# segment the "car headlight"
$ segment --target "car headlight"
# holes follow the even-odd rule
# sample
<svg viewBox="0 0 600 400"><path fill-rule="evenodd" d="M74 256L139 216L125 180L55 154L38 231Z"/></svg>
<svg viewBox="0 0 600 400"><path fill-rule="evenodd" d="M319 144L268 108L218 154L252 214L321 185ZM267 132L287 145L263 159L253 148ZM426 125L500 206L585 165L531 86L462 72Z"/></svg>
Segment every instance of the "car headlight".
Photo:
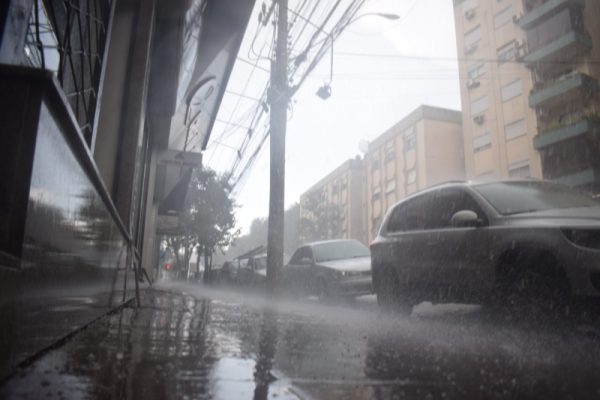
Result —
<svg viewBox="0 0 600 400"><path fill-rule="evenodd" d="M568 240L578 246L587 248L600 250L600 230L596 229L562 229L563 233Z"/></svg>
<svg viewBox="0 0 600 400"><path fill-rule="evenodd" d="M368 271L340 271L339 273L341 277L362 276L360 275L368 275L371 273Z"/></svg>

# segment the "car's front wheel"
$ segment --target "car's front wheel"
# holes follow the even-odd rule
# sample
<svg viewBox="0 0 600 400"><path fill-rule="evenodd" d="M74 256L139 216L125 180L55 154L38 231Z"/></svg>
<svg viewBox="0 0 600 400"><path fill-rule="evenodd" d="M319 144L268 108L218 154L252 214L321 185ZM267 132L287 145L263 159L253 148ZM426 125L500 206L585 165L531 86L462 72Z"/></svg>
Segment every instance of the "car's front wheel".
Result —
<svg viewBox="0 0 600 400"><path fill-rule="evenodd" d="M315 287L315 291L317 296L320 301L326 301L331 299L332 297L332 293L331 288L327 281L323 277L319 277L316 281Z"/></svg>
<svg viewBox="0 0 600 400"><path fill-rule="evenodd" d="M569 292L568 284L562 280L555 277L543 274L538 271L528 268L521 271L511 283L507 292L507 303L514 309L520 311L538 313L561 312L568 303Z"/></svg>
<svg viewBox="0 0 600 400"><path fill-rule="evenodd" d="M412 310L412 305L406 300L406 296L401 293L401 289L396 275L392 268L388 267L384 267L379 274L376 290L378 305L385 311L399 312L405 315L409 315Z"/></svg>

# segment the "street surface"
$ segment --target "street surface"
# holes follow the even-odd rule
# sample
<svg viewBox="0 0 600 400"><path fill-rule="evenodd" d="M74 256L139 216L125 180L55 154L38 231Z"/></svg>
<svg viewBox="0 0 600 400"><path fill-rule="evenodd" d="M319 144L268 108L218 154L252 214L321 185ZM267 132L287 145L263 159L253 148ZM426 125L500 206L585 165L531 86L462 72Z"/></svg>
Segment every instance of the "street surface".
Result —
<svg viewBox="0 0 600 400"><path fill-rule="evenodd" d="M0 389L0 398L57 399L312 399L423 399L474 398L577 399L600 398L600 331L597 319L534 322L525 320L507 319L471 305L433 305L425 303L416 307L410 317L386 314L379 310L374 296L366 296L346 304L322 304L314 299L266 301L258 294L206 288L198 285L168 283L144 292L142 308L136 309L132 305L99 320L64 345L50 351L7 381Z"/></svg>

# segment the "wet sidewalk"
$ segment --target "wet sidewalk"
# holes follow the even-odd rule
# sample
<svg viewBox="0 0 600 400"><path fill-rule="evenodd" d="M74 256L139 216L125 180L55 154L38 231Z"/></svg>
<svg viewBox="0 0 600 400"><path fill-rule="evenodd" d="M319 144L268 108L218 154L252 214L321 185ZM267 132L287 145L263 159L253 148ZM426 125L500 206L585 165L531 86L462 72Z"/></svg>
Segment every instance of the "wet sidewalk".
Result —
<svg viewBox="0 0 600 400"><path fill-rule="evenodd" d="M142 308L126 307L93 323L67 343L45 354L0 387L0 399L304 399L417 399L482 398L505 399L600 398L600 382L597 378L600 367L600 341L597 336L591 337L577 326L521 326L491 319L476 306L417 306L410 317L393 316L379 311L373 298L360 299L348 304L322 304L312 300L271 302L256 294L213 289L195 285L176 284L142 292Z"/></svg>
<svg viewBox="0 0 600 400"><path fill-rule="evenodd" d="M272 368L276 342L274 321L269 321L268 315L254 326L244 328L239 317L241 310L222 303L196 299L192 296L153 290L143 292L141 309L131 305L90 325L67 344L44 355L30 366L19 372L0 389L0 398L45 399L83 399L87 398L108 399L296 399L303 396L300 389L292 390L288 382ZM247 336L258 336L250 340L238 338L241 328Z"/></svg>

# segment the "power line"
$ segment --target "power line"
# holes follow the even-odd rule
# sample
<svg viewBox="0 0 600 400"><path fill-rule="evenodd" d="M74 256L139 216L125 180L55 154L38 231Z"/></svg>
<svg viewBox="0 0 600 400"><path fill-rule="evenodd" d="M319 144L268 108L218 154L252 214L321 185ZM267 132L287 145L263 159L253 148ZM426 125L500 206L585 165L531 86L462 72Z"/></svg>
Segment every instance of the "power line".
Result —
<svg viewBox="0 0 600 400"><path fill-rule="evenodd" d="M264 67L256 65L258 64L256 63L254 63L248 60L244 59L240 57L236 57L237 60L252 66L257 69L267 73L270 73L270 70Z"/></svg>
<svg viewBox="0 0 600 400"><path fill-rule="evenodd" d="M527 65L528 63L523 60L515 59L482 58L471 58L449 57L420 56L416 55L394 54L371 53L351 52L335 52L335 55L343 57L362 57L379 58L402 59L408 59L428 61L442 61L482 63L511 64L516 64ZM548 61L544 62L537 62L534 64L559 65L573 65L572 61ZM600 64L600 61L590 61L587 63Z"/></svg>

